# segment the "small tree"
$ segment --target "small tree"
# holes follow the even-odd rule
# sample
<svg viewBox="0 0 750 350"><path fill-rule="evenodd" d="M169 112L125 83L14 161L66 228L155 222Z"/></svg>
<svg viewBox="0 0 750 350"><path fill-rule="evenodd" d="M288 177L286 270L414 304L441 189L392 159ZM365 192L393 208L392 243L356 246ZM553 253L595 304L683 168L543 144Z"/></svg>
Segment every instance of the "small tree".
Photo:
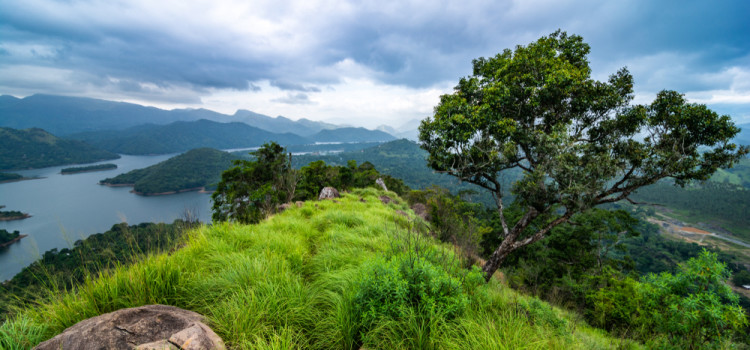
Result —
<svg viewBox="0 0 750 350"><path fill-rule="evenodd" d="M277 205L292 200L298 179L297 173L291 166L291 155L287 155L284 148L274 142L265 144L256 151L250 153L257 158L253 161L241 160L234 160L234 167L224 171L216 190L212 195L213 205L213 213L212 217L214 221L235 221L243 223L256 223L275 211Z"/></svg>
<svg viewBox="0 0 750 350"><path fill-rule="evenodd" d="M674 276L668 273L657 275L649 274L640 286L640 293L647 314L642 315L644 328L667 337L666 342L677 348L688 349L717 348L722 342L730 340L733 334L748 324L744 311L739 305L739 298L727 284L731 274L724 264L719 262L716 254L704 250L699 257L688 260Z"/></svg>
<svg viewBox="0 0 750 350"><path fill-rule="evenodd" d="M453 93L442 96L432 118L425 119L420 126L421 146L429 152L428 163L433 168L484 188L493 194L502 226L502 242L492 254L483 268L488 281L510 252L544 238L556 226L566 222L574 215L598 205L627 199L634 190L672 176L680 186L692 180L705 180L720 167L729 167L749 151L728 141L739 132L728 116L720 116L702 105L690 104L676 91L661 91L649 106L629 106L633 92L633 78L624 67L604 82L593 80L587 58L590 48L580 37L559 31L526 46L519 46L513 51L507 49L493 58L480 58L473 61L473 75L460 80ZM498 176L515 169L524 175L509 188L522 212L518 221L510 222L504 216L504 197L508 192Z"/></svg>

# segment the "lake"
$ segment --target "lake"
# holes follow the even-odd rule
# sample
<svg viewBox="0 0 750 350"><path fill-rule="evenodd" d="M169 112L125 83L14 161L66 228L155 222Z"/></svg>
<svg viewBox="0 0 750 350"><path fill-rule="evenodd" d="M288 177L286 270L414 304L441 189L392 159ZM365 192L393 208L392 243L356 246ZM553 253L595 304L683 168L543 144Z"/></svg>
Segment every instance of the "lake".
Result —
<svg viewBox="0 0 750 350"><path fill-rule="evenodd" d="M117 169L68 175L60 175L60 170L71 165L20 171L10 171L28 177L44 177L40 179L0 184L0 205L6 206L3 210L13 210L31 214L29 219L0 222L0 228L11 232L16 230L28 236L4 249L0 247L0 281L8 280L34 261L40 258L43 253L54 248L71 248L76 240L109 230L115 223L126 222L131 225L146 222L171 222L184 216L186 211L193 212L202 222L210 222L210 195L205 193L189 192L171 195L143 197L130 193L132 187L108 187L97 184L100 180L139 168L143 168L165 160L176 154L153 156L122 156L122 158L92 164L112 163L118 165Z"/></svg>

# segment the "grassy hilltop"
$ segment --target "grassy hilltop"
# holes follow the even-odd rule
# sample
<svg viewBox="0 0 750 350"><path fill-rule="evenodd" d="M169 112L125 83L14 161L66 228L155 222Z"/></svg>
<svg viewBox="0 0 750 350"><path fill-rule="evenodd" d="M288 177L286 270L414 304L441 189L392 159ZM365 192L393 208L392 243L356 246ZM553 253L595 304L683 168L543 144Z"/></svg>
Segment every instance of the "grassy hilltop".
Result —
<svg viewBox="0 0 750 350"><path fill-rule="evenodd" d="M129 267L122 267L88 280L75 292L50 291L47 301L18 311L14 317L0 327L0 349L25 349L51 337L81 320L118 309L156 303L172 305L198 312L208 317L209 324L232 349L258 348L263 349L397 349L401 348L442 349L508 349L541 348L592 349L639 346L626 340L609 337L602 331L591 328L575 316L533 298L520 295L494 279L485 285L477 271L463 268L453 248L419 233L421 222L395 194L366 189L353 191L336 201L307 202L254 225L222 224L203 226L188 233L184 246L171 254L152 255ZM386 205L378 198L384 195L394 198Z"/></svg>

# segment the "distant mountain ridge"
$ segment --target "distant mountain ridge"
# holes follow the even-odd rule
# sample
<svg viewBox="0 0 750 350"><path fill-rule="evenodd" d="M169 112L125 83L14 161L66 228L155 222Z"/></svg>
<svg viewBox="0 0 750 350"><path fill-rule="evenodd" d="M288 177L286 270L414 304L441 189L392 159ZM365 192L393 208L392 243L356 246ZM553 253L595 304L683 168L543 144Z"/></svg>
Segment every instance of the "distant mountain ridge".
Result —
<svg viewBox="0 0 750 350"><path fill-rule="evenodd" d="M80 141L61 139L39 128L33 128L25 130L20 130L0 127L0 170L15 169L40 168L61 165L86 163L119 158L119 155L97 148Z"/></svg>
<svg viewBox="0 0 750 350"><path fill-rule="evenodd" d="M329 130L323 130L309 137L316 142L384 142L396 140L394 136L383 131L377 130L369 130L364 128L346 127Z"/></svg>
<svg viewBox="0 0 750 350"><path fill-rule="evenodd" d="M274 118L246 110L238 110L233 116L205 109L179 109L167 110L130 103L78 97L36 94L22 99L6 95L0 95L0 126L22 129L37 127L59 136L92 131L121 130L145 124L165 125L179 121L195 121L203 119L226 123L231 122L241 122L260 129L276 133L289 132L308 137L325 129L332 129L341 127L333 124L303 119L295 121L281 116Z"/></svg>
<svg viewBox="0 0 750 350"><path fill-rule="evenodd" d="M95 146L117 153L140 155L147 154L162 154L182 152L192 149L206 147L221 149L256 147L271 140L284 145L294 145L311 143L308 139L292 133L273 133L239 122L223 123L207 120L197 121L180 121L165 125L156 125L150 124L138 126L123 130L116 130L82 133L70 135L71 138L83 141Z"/></svg>

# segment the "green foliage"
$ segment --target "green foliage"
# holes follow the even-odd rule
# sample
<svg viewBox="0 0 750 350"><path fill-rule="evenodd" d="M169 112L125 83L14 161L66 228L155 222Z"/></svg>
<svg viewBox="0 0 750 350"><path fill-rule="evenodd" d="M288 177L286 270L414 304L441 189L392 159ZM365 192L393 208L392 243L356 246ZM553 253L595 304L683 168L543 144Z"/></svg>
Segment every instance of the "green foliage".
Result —
<svg viewBox="0 0 750 350"><path fill-rule="evenodd" d="M476 186L466 183L461 183L451 176L435 172L426 165L427 152L423 150L415 143L406 139L402 139L385 143L357 151L349 151L328 155L318 155L312 154L296 156L293 160L293 167L298 168L317 160L322 160L327 164L333 166L348 166L348 161L353 160L360 164L369 163L378 169L381 174L389 175L398 179L402 179L405 185L414 189L425 189L433 185L449 188L455 193L464 190L477 190ZM473 201L489 204L492 200L489 195L474 195ZM393 187L386 182L390 191Z"/></svg>
<svg viewBox="0 0 750 350"><path fill-rule="evenodd" d="M19 231L8 232L8 231L4 229L0 229L0 245L1 245L15 239L19 237L20 233Z"/></svg>
<svg viewBox="0 0 750 350"><path fill-rule="evenodd" d="M592 322L599 326L625 333L632 334L656 347L674 349L707 349L724 347L740 331L747 325L747 319L738 297L727 284L730 274L725 265L719 261L717 255L704 250L697 258L693 258L680 266L680 271L675 274L665 272L658 275L649 273L640 283L610 270L595 279L598 290L593 290L587 297L592 306L586 314Z"/></svg>
<svg viewBox="0 0 750 350"><path fill-rule="evenodd" d="M6 220L10 220L21 219L28 217L27 214L23 213L19 211L0 211L0 221Z"/></svg>
<svg viewBox="0 0 750 350"><path fill-rule="evenodd" d="M742 270L736 273L735 273L732 279L732 283L737 286L750 285L750 273L746 270Z"/></svg>
<svg viewBox="0 0 750 350"><path fill-rule="evenodd" d="M61 139L41 129L35 128L24 130L17 130L9 128L0 128L0 169L15 169L40 168L66 164L89 163L103 160L119 158L119 155L96 148L80 141Z"/></svg>
<svg viewBox="0 0 750 350"><path fill-rule="evenodd" d="M276 211L278 205L289 201L293 198L298 179L297 171L291 168L291 155L287 156L284 148L275 142L271 142L264 145L256 151L250 153L256 157L255 161L239 160L234 161L235 166L223 172L216 190L212 195L213 205L213 221L236 221L242 223L256 223Z"/></svg>
<svg viewBox="0 0 750 350"><path fill-rule="evenodd" d="M0 183L5 182L14 181L23 179L23 176L18 174L12 173L10 173L0 172Z"/></svg>
<svg viewBox="0 0 750 350"><path fill-rule="evenodd" d="M129 265L141 259L145 255L174 249L180 241L185 230L194 224L178 220L171 224L161 224L145 223L129 226L124 223L113 225L109 231L92 235L83 240L75 241L72 248L54 249L45 252L40 259L25 268L10 280L0 286L0 319L4 319L11 310L23 304L28 304L43 296L43 291L55 291L68 290L82 283L91 276L115 267ZM4 234L5 230L0 230L0 235ZM15 231L12 235L19 234Z"/></svg>
<svg viewBox="0 0 750 350"><path fill-rule="evenodd" d="M471 257L477 257L480 253L480 243L492 230L486 221L479 218L484 210L480 205L463 200L460 195L454 196L447 189L436 186L432 186L424 190L412 190L405 197L413 206L418 203L425 206L425 213L435 236L442 241L451 243L461 248L461 252Z"/></svg>
<svg viewBox="0 0 750 350"><path fill-rule="evenodd" d="M705 251L698 257L681 266L681 271L674 275L667 273L647 276L639 292L644 302L644 326L658 334L665 334L667 343L676 348L717 348L722 342L730 340L734 332L740 329L748 323L743 309L738 305L739 301L737 296L726 283L730 275L724 264L718 261L716 254Z"/></svg>
<svg viewBox="0 0 750 350"><path fill-rule="evenodd" d="M522 301L517 304L518 309L522 312L526 314L531 324L538 323L544 324L555 330L558 335L562 335L566 333L568 329L569 323L566 319L560 317L550 305L535 298L532 298Z"/></svg>
<svg viewBox="0 0 750 350"><path fill-rule="evenodd" d="M596 208L574 216L569 223L563 224L554 228L546 239L532 244L526 249L517 251L511 254L506 261L506 271L511 286L528 291L534 294L559 303L575 306L582 310L586 307L585 294L589 288L598 289L587 281L590 276L598 276L609 267L619 271L633 269L632 262L625 254L627 249L624 242L640 233L634 228L638 221L622 210L607 210ZM485 255L489 255L499 243L497 235L487 235L483 244ZM511 207L506 215L511 218L518 215ZM500 224L494 220L495 232L501 231Z"/></svg>
<svg viewBox="0 0 750 350"><path fill-rule="evenodd" d="M675 186L672 182L663 181L647 187L632 196L634 200L663 205L673 209L685 212L687 216L699 221L715 223L746 239L750 239L750 215L746 214L750 212L750 189L736 185L711 181L700 183L694 183L683 188Z"/></svg>
<svg viewBox="0 0 750 350"><path fill-rule="evenodd" d="M138 169L110 178L104 179L99 183L113 185L133 185L136 193L147 195L198 189L213 185L220 179L221 172L230 166L232 161L235 157L226 152L208 148L201 148L192 150L146 168Z"/></svg>
<svg viewBox="0 0 750 350"><path fill-rule="evenodd" d="M637 348L637 344L609 336L582 323L568 313L555 309L558 316L568 320L566 331L562 333L542 316L530 316L513 305L524 303L527 298L493 280L487 285L477 273L470 274L452 259L449 247L421 234L422 246L436 251L433 257L423 256L433 267L438 276L446 272L452 279L475 275L474 282L465 277L462 286L470 301L462 313L449 321L440 316L427 319L411 306L403 319L383 318L362 338L367 340L360 345L353 300L357 283L375 260L409 251L393 245L416 235L406 232L413 217L400 198L385 206L379 199L385 192L367 188L345 193L338 202L322 201L293 207L258 224L252 226L224 223L198 227L188 233L184 245L168 254L151 255L131 266L121 266L91 278L72 292L59 291L22 310L0 326L0 347L24 341L20 348L28 348L55 335L78 321L118 309L160 302L194 311L206 316L210 325L231 349L276 349L280 348L327 349L404 349L614 349L624 345ZM408 220L398 210L407 211Z"/></svg>
<svg viewBox="0 0 750 350"><path fill-rule="evenodd" d="M72 167L60 169L62 174L70 174L82 172L96 171L103 170L116 169L118 165L108 163L106 164L101 164L89 166L79 167Z"/></svg>
<svg viewBox="0 0 750 350"><path fill-rule="evenodd" d="M542 239L556 226L566 222L574 215L599 205L626 199L634 190L671 176L680 186L692 180L707 180L718 168L730 166L739 161L750 149L729 142L739 131L728 116L721 116L704 106L689 103L676 91L661 91L650 105L630 106L633 94L633 78L624 67L603 83L592 79L587 57L591 48L580 37L559 31L527 45L505 50L494 57L473 60L473 74L460 80L453 93L441 96L433 117L423 121L420 127L421 146L429 152L428 162L431 167L488 190L495 200L503 230L503 240L483 267L488 280L511 252ZM499 179L511 169L523 171L522 178L511 185L515 203L522 214L517 221L505 220L503 197L507 191ZM639 142L638 134L649 135ZM526 237L526 229L531 229L534 233Z"/></svg>

